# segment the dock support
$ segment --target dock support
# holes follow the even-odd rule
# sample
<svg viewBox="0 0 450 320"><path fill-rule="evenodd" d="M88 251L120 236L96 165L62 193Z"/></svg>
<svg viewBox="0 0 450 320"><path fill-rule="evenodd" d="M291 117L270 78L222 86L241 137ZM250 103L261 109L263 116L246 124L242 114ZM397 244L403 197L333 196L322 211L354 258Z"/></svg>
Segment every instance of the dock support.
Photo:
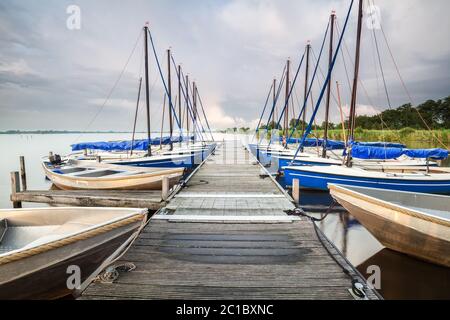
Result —
<svg viewBox="0 0 450 320"><path fill-rule="evenodd" d="M25 167L25 163L24 156L20 156L20 176L21 180L22 188L23 191L27 191L26 171Z"/></svg>
<svg viewBox="0 0 450 320"><path fill-rule="evenodd" d="M15 171L10 173L11 177L11 198L14 198L14 195L19 192L20 192L20 181L19 172ZM13 208L22 208L22 204L21 201L13 201Z"/></svg>
<svg viewBox="0 0 450 320"><path fill-rule="evenodd" d="M295 203L298 204L300 203L300 192L299 183L299 179L294 178L292 182L292 196L293 198Z"/></svg>
<svg viewBox="0 0 450 320"><path fill-rule="evenodd" d="M169 192L170 180L168 176L164 176L162 180L162 192L161 197L163 201L165 201L167 200L169 196Z"/></svg>

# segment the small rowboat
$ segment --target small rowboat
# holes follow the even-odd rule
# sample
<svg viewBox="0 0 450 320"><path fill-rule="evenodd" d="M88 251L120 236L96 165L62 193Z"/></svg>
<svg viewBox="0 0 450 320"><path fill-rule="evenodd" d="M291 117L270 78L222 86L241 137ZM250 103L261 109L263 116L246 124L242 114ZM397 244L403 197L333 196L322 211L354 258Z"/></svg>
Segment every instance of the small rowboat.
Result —
<svg viewBox="0 0 450 320"><path fill-rule="evenodd" d="M450 197L448 196L388 190L360 187L329 184L330 194L371 233L385 246L391 249L437 264L450 267Z"/></svg>
<svg viewBox="0 0 450 320"><path fill-rule="evenodd" d="M102 163L69 160L60 164L52 164L46 161L42 164L46 175L51 182L59 188L64 190L83 189L110 190L156 190L161 189L163 177L168 177L170 186L174 185L179 181L183 174L185 168L142 168Z"/></svg>
<svg viewBox="0 0 450 320"><path fill-rule="evenodd" d="M0 299L54 299L71 295L78 296L100 272L119 258L136 238L145 225L147 217L147 210L127 208L99 208L59 207L55 208L13 209L0 210Z"/></svg>

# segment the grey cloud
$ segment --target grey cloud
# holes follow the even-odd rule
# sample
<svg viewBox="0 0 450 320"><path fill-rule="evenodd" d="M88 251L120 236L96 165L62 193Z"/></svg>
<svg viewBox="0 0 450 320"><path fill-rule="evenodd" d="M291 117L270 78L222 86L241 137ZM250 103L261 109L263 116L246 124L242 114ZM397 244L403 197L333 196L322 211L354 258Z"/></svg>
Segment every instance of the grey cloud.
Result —
<svg viewBox="0 0 450 320"><path fill-rule="evenodd" d="M13 129L84 129L100 108L99 101L105 98L121 70L144 22L149 21L162 65L165 71L164 50L171 45L176 59L198 84L211 121L214 127L230 126L230 118L241 118L249 123L259 117L271 79L279 74L287 57L292 57L294 69L308 39L317 53L330 11L336 9L342 26L349 1L276 1L262 0L203 1L197 0L147 1L141 0L127 1L83 0L75 1L82 9L82 30L70 31L65 28L66 7L74 1L45 1L5 0L0 3L0 65L24 61L33 73L16 74L0 70L0 130ZM440 19L439 15L450 8L450 2L439 0L428 2L405 0L392 1L378 0L374 2L382 8L383 25L407 85L417 102L447 96L450 83L449 67L450 41L446 35L450 29L448 19ZM140 41L127 70L111 98L112 103L106 105L91 129L110 130L129 130L133 115L132 103L136 98L142 45ZM373 65L373 49L369 32L364 30L361 76L373 101L380 110L387 107ZM403 91L387 52L383 46L382 57L393 106L408 102ZM152 93L152 128L160 127L161 109L163 90L154 63L151 67L151 81L156 83ZM342 63L339 58L333 80L342 83L343 104L348 103L349 97ZM355 21L353 12L346 38L350 53L353 57ZM302 73L296 91L302 100ZM144 111L142 107L139 128L145 128ZM360 89L360 104L369 104ZM313 92L314 98L318 95L319 87L315 86ZM320 67L326 70L325 57ZM318 119L320 123L323 112L319 112ZM36 121L36 115L40 115L41 121ZM334 108L333 117L338 116Z"/></svg>

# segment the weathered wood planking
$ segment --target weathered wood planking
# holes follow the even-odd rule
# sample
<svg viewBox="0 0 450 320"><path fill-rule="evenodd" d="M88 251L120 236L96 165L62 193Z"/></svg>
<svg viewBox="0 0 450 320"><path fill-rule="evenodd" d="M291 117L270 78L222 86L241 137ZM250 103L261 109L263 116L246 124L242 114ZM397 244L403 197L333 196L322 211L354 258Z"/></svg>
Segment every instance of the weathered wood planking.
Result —
<svg viewBox="0 0 450 320"><path fill-rule="evenodd" d="M254 162L254 158L239 144L228 142L210 157L187 183L150 222L130 249L118 264L132 261L137 267L130 273L122 273L112 285L98 282L90 285L81 298L86 299L354 299L348 290L351 286L352 277L358 278L358 274L329 241L319 231L319 237L311 221L304 219L290 219L283 210L295 208L290 199L270 177L262 177L262 167ZM284 219L284 223L265 221L269 217L279 217ZM374 299L378 298L371 290L367 290L368 297ZM232 221L240 216L243 222ZM177 221L166 220L177 216Z"/></svg>
<svg viewBox="0 0 450 320"><path fill-rule="evenodd" d="M300 221L285 225L275 224L237 224L215 225L208 223L173 223L165 221L153 220L121 261L116 263L133 262L137 268L130 273L122 273L114 284L93 283L83 294L82 299L259 299L352 299L347 289L351 287L351 280L335 262L317 238L309 221ZM376 297L369 292L371 299Z"/></svg>
<svg viewBox="0 0 450 320"><path fill-rule="evenodd" d="M166 204L161 199L161 191L135 191L83 190L72 190L68 191L60 190L29 190L13 193L11 195L11 201L16 202L30 202L45 203L53 205L93 206L118 207L134 207L147 208L153 211L162 207Z"/></svg>

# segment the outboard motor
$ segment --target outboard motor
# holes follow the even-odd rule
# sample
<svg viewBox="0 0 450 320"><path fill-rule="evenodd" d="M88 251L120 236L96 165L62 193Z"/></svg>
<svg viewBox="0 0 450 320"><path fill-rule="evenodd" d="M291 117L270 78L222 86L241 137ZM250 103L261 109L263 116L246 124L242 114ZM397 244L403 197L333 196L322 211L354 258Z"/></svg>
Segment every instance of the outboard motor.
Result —
<svg viewBox="0 0 450 320"><path fill-rule="evenodd" d="M51 151L49 154L49 162L53 165L60 165L62 162L61 156L57 154L53 154Z"/></svg>

